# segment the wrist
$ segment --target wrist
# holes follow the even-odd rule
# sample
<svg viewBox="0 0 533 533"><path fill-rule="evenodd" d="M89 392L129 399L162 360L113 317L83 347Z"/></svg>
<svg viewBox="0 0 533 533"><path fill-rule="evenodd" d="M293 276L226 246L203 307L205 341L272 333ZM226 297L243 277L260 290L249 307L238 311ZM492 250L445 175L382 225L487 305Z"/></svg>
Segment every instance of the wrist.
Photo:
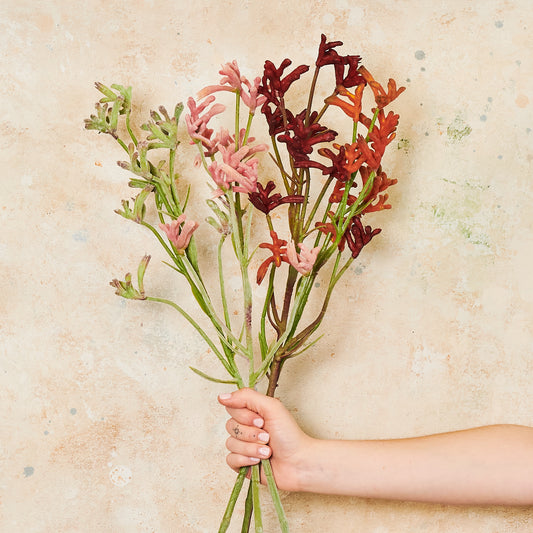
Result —
<svg viewBox="0 0 533 533"><path fill-rule="evenodd" d="M327 474L324 462L324 458L327 453L327 441L315 438L309 437L302 447L302 452L299 457L295 460L294 465L296 469L297 492L309 492L320 493L324 478Z"/></svg>

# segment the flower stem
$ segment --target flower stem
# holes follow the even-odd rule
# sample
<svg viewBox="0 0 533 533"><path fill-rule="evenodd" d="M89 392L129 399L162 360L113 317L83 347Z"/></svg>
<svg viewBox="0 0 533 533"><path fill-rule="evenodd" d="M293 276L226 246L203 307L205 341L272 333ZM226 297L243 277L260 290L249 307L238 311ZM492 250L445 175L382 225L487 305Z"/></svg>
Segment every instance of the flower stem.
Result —
<svg viewBox="0 0 533 533"><path fill-rule="evenodd" d="M236 92L235 119L235 151L239 151L240 137L240 92L238 89Z"/></svg>
<svg viewBox="0 0 533 533"><path fill-rule="evenodd" d="M131 128L130 123L130 117L131 111L129 108L126 114L126 119L125 121L127 130L129 134L131 139L136 147L138 143L138 142Z"/></svg>
<svg viewBox="0 0 533 533"><path fill-rule="evenodd" d="M238 370L235 365L228 361L216 347L213 342L193 318L182 308L174 302L170 300L154 297L146 297L146 300L166 304L172 307L176 310L195 328L215 354L230 375L237 380L240 389L244 386L243 381L239 374Z"/></svg>
<svg viewBox="0 0 533 533"><path fill-rule="evenodd" d="M305 126L309 126L309 120L311 112L312 104L316 86L317 81L319 72L319 67L315 67L315 69L311 86L309 93L305 119Z"/></svg>
<svg viewBox="0 0 533 533"><path fill-rule="evenodd" d="M223 267L222 260L222 247L225 240L224 234L220 239L218 246L217 253L217 257L219 273L219 280L221 297L223 308L224 317L227 328L231 330L231 325L229 312L226 295L224 277Z"/></svg>
<svg viewBox="0 0 533 533"><path fill-rule="evenodd" d="M271 497L274 504L280 525L282 533L289 533L289 527L287 519L283 509L279 493L274 478L271 465L270 460L266 459L261 462L263 467Z"/></svg>
<svg viewBox="0 0 533 533"><path fill-rule="evenodd" d="M251 479L252 491L253 511L254 517L255 533L263 533L262 516L260 502L260 496L259 492L260 488L260 478L259 465L252 465L252 481Z"/></svg>
<svg viewBox="0 0 533 533"><path fill-rule="evenodd" d="M229 527L234 508L243 485L248 469L248 467L241 467L228 502L223 518L219 527L218 533L225 533Z"/></svg>
<svg viewBox="0 0 533 533"><path fill-rule="evenodd" d="M241 533L249 533L250 528L253 509L252 492L252 484L250 479L249 487L248 485L248 490L245 502L245 509L244 513L242 526Z"/></svg>

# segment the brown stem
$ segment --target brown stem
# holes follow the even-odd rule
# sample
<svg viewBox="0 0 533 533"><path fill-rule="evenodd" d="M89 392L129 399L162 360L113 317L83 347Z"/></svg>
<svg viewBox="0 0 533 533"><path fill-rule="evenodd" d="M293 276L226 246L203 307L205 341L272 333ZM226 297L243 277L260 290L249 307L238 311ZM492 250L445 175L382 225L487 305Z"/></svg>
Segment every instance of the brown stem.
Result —
<svg viewBox="0 0 533 533"><path fill-rule="evenodd" d="M297 275L297 271L293 267L289 267L289 272L288 272L286 288L285 293L282 313L281 320L282 325L284 326L283 329L285 329L287 322L294 285L296 281Z"/></svg>
<svg viewBox="0 0 533 533"><path fill-rule="evenodd" d="M272 303L272 299L270 304L267 308L267 317L270 323L276 332L278 337L278 340L281 335L281 331L279 322L279 318L277 316L277 311ZM276 313L276 316L273 316L273 313L271 309L274 309L274 313Z"/></svg>
<svg viewBox="0 0 533 533"><path fill-rule="evenodd" d="M275 393L276 388L277 388L281 370L283 363L283 358L276 355L270 368L269 384L267 390L266 395L273 397Z"/></svg>
<svg viewBox="0 0 533 533"><path fill-rule="evenodd" d="M275 329L276 329L279 334L280 330L281 321L278 314L274 291L273 290L270 302L270 310L272 314L272 317L276 323Z"/></svg>

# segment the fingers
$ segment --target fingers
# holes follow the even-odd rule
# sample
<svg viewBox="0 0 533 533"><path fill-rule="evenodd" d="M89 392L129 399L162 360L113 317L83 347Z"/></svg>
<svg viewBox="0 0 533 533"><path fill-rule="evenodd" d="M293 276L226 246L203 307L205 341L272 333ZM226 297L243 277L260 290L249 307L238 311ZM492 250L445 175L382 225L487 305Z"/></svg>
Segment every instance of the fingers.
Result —
<svg viewBox="0 0 533 533"><path fill-rule="evenodd" d="M223 404L228 409L234 409L243 410L256 413L263 418L273 416L279 407L279 401L273 398L266 396L248 388L244 388L236 391L230 394L224 394L219 396L219 402Z"/></svg>
<svg viewBox="0 0 533 533"><path fill-rule="evenodd" d="M269 458L272 454L271 446L265 445L269 442L270 436L263 428L266 419L270 419L281 405L278 400L263 395L251 389L242 389L229 394L223 394L218 397L219 402L224 406L231 417L226 424L226 429L230 436L225 443L229 453L226 458L227 464L233 469L237 471L242 467L257 464L263 459Z"/></svg>
<svg viewBox="0 0 533 533"><path fill-rule="evenodd" d="M263 427L264 423L264 419L255 412L245 408L236 408L226 407L226 410L231 417L237 422L246 426L253 426L257 429Z"/></svg>
<svg viewBox="0 0 533 533"><path fill-rule="evenodd" d="M243 466L247 466L259 463L260 460L270 457L271 453L270 447L263 444L252 442L247 442L231 436L226 440L226 447L231 453L227 456L226 460L229 466L235 470Z"/></svg>
<svg viewBox="0 0 533 533"><path fill-rule="evenodd" d="M232 453L227 455L226 460L227 464L235 471L238 472L241 467L247 466L251 466L259 463L259 458L252 458L250 457Z"/></svg>
<svg viewBox="0 0 533 533"><path fill-rule="evenodd" d="M233 417L226 422L226 429L230 435L239 440L249 442L266 444L269 440L269 435L264 431L254 426L248 426L238 422Z"/></svg>

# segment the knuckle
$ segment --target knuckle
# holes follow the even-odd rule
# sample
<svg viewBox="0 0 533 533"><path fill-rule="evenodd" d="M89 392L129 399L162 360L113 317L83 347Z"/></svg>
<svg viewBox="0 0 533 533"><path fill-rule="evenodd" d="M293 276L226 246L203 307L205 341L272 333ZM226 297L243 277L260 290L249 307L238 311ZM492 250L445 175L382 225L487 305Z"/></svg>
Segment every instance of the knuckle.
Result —
<svg viewBox="0 0 533 533"><path fill-rule="evenodd" d="M225 427L227 432L230 433L233 425L233 419L231 418L227 420L226 423Z"/></svg>

